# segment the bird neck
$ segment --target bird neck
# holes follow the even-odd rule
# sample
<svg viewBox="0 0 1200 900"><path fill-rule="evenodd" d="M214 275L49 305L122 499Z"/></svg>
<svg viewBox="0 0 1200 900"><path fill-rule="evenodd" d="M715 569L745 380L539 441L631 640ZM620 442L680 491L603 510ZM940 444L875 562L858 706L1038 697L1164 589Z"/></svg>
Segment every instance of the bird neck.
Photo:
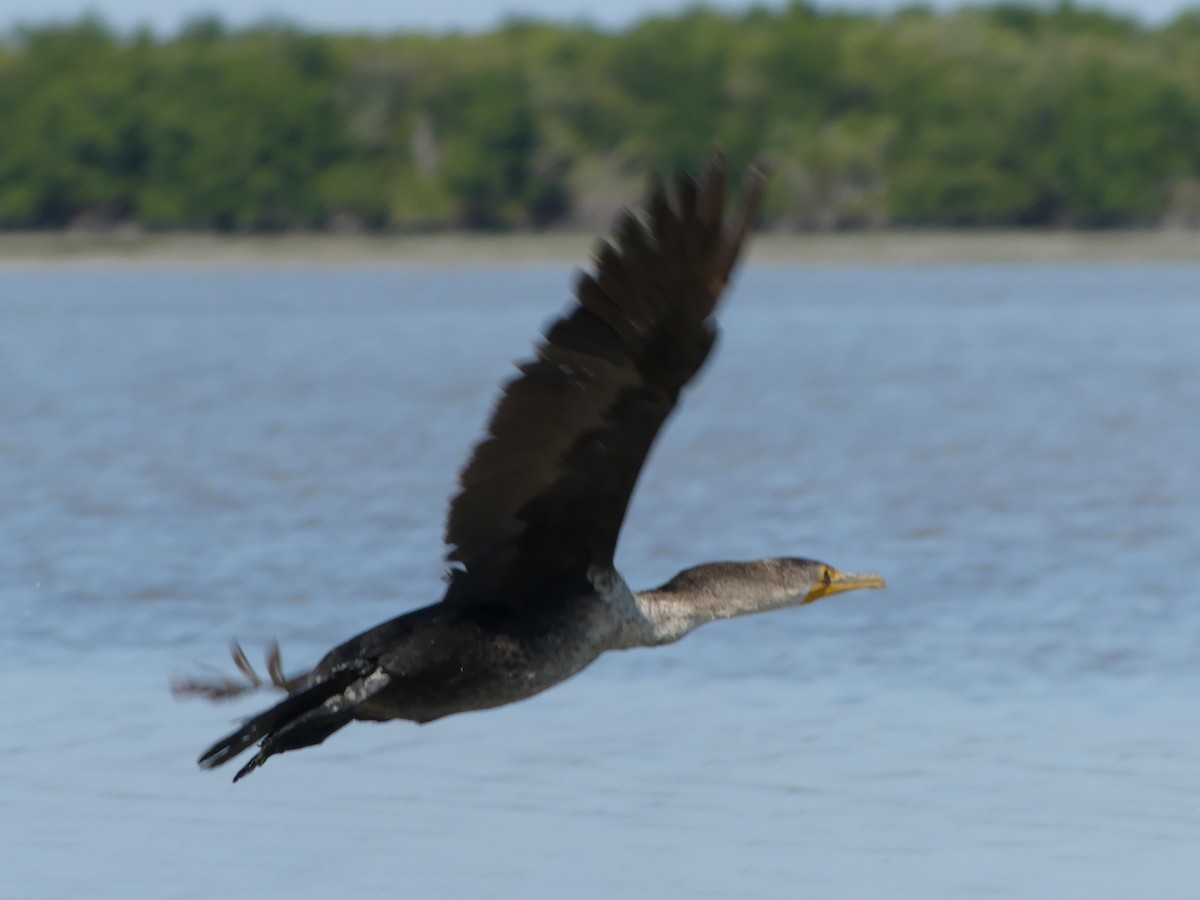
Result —
<svg viewBox="0 0 1200 900"><path fill-rule="evenodd" d="M712 564L687 570L660 588L634 594L634 601L644 622L637 646L655 646L676 641L700 626L712 621L779 609L802 604L808 592L770 578L764 579L755 571L736 564Z"/></svg>

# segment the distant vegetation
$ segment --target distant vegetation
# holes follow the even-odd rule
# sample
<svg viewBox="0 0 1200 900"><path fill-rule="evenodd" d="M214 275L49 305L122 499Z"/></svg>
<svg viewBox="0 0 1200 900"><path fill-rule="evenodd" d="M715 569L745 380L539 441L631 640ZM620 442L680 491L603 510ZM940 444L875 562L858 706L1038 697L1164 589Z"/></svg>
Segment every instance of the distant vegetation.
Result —
<svg viewBox="0 0 1200 900"><path fill-rule="evenodd" d="M1160 28L1066 3L1049 9L1014 2L942 14L917 6L890 16L821 12L805 2L735 15L699 9L616 32L517 20L486 34L315 35L278 24L230 32L216 19L197 20L173 38L116 34L97 19L19 30L0 42L0 228L19 229L134 223L144 228L217 230L501 228L596 224L640 190L648 170L697 165L716 138L739 169L761 151L777 165L766 222L783 228L826 229L897 226L1200 226L1200 8Z"/></svg>

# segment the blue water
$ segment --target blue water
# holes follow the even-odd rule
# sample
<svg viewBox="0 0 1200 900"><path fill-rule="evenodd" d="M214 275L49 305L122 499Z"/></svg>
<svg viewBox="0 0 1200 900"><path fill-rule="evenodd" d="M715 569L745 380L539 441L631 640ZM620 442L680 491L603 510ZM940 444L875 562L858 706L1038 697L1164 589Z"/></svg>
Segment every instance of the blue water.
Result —
<svg viewBox="0 0 1200 900"><path fill-rule="evenodd" d="M695 561L793 553L888 577L890 588L708 627L672 647L607 656L578 678L524 704L429 725L353 725L321 747L280 757L240 784L194 768L198 752L269 697L216 706L171 699L167 678L227 663L227 639L237 635L254 655L275 636L291 669L311 664L330 644L440 595L441 517L458 468L481 428L499 380L565 298L566 270L10 269L0 274L0 812L0 897L24 898L499 897L1193 897L1200 870L1200 351L1200 267L752 268L725 307L720 348L659 443L630 512L618 558L631 584L649 587Z"/></svg>

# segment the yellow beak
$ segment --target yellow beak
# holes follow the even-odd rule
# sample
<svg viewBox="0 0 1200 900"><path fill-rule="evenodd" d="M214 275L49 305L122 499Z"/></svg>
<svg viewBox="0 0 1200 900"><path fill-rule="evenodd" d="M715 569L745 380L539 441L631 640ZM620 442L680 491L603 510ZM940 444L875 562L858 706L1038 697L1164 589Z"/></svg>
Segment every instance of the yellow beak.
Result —
<svg viewBox="0 0 1200 900"><path fill-rule="evenodd" d="M862 589L881 589L886 588L886 581L882 576L874 574L858 574L842 573L830 568L828 580L819 582L816 586L811 589L802 602L806 604L835 594Z"/></svg>

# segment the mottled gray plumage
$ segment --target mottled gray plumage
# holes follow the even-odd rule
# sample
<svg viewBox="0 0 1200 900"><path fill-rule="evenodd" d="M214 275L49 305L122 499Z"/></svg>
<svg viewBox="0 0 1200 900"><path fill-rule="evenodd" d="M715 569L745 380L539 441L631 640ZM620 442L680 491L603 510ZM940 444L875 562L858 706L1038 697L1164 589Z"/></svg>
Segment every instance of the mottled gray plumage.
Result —
<svg viewBox="0 0 1200 900"><path fill-rule="evenodd" d="M596 254L594 273L580 276L573 308L552 324L532 359L505 385L484 437L464 467L446 524L449 583L442 601L384 623L336 647L307 675L285 678L275 649L267 662L271 682L289 695L204 752L199 765L212 769L258 743L258 752L234 779L241 777L275 754L319 743L350 721L402 719L423 723L456 713L493 707L527 698L577 673L605 651L674 641L705 621L801 603L841 590L883 585L877 576L845 576L820 563L795 558L708 564L684 571L657 590L634 595L613 567L613 556L628 503L651 446L684 387L704 363L716 338L712 318L764 193L764 172L752 168L738 216L726 223L724 159L716 154L701 185L680 175L673 198L661 183L653 184L642 216L626 212ZM177 690L217 699L239 692L235 681L179 682ZM235 661L252 688L262 683L235 644Z"/></svg>

